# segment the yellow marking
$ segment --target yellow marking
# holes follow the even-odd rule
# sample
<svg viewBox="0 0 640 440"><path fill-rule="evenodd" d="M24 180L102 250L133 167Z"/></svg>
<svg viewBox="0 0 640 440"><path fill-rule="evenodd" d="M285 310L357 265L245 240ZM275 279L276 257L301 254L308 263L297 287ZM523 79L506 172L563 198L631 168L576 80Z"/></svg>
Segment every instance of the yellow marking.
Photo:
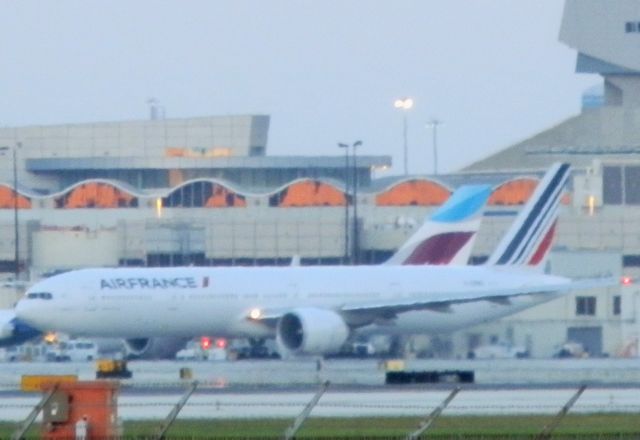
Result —
<svg viewBox="0 0 640 440"><path fill-rule="evenodd" d="M77 382L78 378L77 375L23 375L21 379L21 390L25 392L40 392L48 386L61 383L70 383Z"/></svg>

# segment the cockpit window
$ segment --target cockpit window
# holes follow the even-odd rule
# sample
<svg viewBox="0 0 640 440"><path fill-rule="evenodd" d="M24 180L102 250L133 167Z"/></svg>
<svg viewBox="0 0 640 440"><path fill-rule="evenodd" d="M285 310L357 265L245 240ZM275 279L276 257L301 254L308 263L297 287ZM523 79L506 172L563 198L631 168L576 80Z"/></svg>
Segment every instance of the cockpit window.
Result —
<svg viewBox="0 0 640 440"><path fill-rule="evenodd" d="M38 299L51 300L52 298L52 294L48 292L31 292L27 294L27 298L30 299Z"/></svg>

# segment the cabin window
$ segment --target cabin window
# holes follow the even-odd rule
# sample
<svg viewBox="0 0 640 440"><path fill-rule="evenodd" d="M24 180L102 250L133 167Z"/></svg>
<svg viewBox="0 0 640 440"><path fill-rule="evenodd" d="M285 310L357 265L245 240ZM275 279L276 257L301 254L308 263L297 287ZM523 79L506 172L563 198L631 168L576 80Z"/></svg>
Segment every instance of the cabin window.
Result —
<svg viewBox="0 0 640 440"><path fill-rule="evenodd" d="M30 299L40 299L51 300L53 296L52 295L51 293L45 292L32 292L27 294L27 298Z"/></svg>

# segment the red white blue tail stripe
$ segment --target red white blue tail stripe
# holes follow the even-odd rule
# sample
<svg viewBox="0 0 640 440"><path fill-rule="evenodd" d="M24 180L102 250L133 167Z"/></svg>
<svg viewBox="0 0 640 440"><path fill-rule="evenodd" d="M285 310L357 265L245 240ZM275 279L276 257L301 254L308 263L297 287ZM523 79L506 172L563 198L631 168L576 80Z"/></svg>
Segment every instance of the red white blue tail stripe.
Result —
<svg viewBox="0 0 640 440"><path fill-rule="evenodd" d="M490 265L521 265L538 266L544 261L551 247L558 215L560 201L567 181L570 174L570 165L563 163L555 163L547 172L536 188L532 196L520 212L513 224L486 263Z"/></svg>

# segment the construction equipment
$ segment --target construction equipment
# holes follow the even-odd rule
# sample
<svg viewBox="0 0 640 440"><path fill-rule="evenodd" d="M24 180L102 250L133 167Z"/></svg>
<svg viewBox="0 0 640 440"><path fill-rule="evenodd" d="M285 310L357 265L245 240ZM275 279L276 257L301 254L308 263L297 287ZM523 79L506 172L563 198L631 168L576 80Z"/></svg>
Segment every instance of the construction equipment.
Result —
<svg viewBox="0 0 640 440"><path fill-rule="evenodd" d="M127 379L132 377L132 372L127 367L127 360L107 359L99 359L97 362L96 379Z"/></svg>

